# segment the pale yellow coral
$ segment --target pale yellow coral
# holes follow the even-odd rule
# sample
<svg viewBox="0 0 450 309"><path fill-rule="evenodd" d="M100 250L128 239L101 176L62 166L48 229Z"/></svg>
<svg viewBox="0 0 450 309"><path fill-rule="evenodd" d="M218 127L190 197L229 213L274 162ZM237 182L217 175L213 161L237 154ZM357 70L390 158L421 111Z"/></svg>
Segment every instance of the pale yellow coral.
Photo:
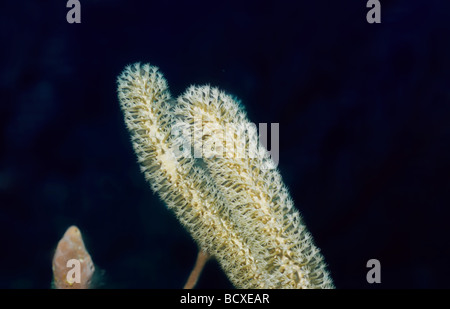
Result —
<svg viewBox="0 0 450 309"><path fill-rule="evenodd" d="M233 224L229 219L229 215L224 204L224 199L208 175L200 168L194 165L194 160L190 158L176 158L172 149L172 138L170 130L173 119L170 103L170 96L167 89L167 83L155 66L135 64L126 68L118 80L118 93L127 126L132 136L132 142L142 170L153 189L175 214L203 250L216 257L226 270L236 270L228 277L237 286L247 286L249 279L247 273L258 276L259 271L247 245L236 232Z"/></svg>
<svg viewBox="0 0 450 309"><path fill-rule="evenodd" d="M232 283L239 288L332 288L333 284L319 250L313 243L311 236L307 230L266 150L259 144L256 132L237 102L217 89L207 86L189 88L185 94L179 97L177 105L171 98L166 81L155 66L135 64L126 68L118 80L118 93L126 124L132 136L132 142L142 170L154 190L175 214L203 250L217 259ZM200 160L188 156L180 156L178 151L181 144L189 146L192 137L194 152L203 156ZM183 133L181 140L173 136L173 128L180 128ZM214 149L208 153L203 152L205 143Z"/></svg>
<svg viewBox="0 0 450 309"><path fill-rule="evenodd" d="M281 177L265 148L259 144L256 130L248 120L243 110L232 97L210 86L190 87L178 100L177 115L181 116L181 121L190 125L190 127L200 132L192 132L191 136L203 136L202 140L194 138L193 145L199 153L205 145L226 151L202 157L216 184L226 198L232 221L236 224L236 229L249 246L259 266L263 271L264 286L271 288L331 288L333 285L320 253L295 207L286 187L282 181ZM243 151L235 151L239 145L243 145ZM235 138L225 138L231 132ZM240 144L243 138L244 143Z"/></svg>

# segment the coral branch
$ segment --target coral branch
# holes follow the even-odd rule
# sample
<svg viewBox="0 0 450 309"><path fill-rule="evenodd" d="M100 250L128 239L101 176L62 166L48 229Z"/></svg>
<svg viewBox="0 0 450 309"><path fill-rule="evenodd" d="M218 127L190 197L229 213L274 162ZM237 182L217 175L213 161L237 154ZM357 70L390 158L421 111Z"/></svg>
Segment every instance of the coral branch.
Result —
<svg viewBox="0 0 450 309"><path fill-rule="evenodd" d="M188 124L192 130L194 152L203 154L202 158L214 180L227 200L232 220L240 234L249 245L260 267L264 269L264 287L273 288L332 288L333 284L326 270L320 250L314 245L313 240L294 205L280 175L265 148L260 145L256 129L248 120L244 111L232 97L210 86L196 87L191 86L178 100L177 115L181 117L181 121ZM216 151L204 148L213 147Z"/></svg>
<svg viewBox="0 0 450 309"><path fill-rule="evenodd" d="M118 80L118 94L126 124L132 136L132 141L141 169L152 188L175 214L204 252L215 257L232 283L239 288L334 288L319 250L314 243L267 151L259 144L257 134L240 105L231 97L210 86L189 88L177 101L177 105L171 100L166 81L156 67L137 63L126 68ZM193 147L196 156L196 160L184 152L180 155L180 148L189 149ZM181 137L173 137L176 130L182 131ZM204 257L199 256L198 264L201 268ZM198 272L195 266L193 273L194 280ZM188 287L196 285L188 281Z"/></svg>
<svg viewBox="0 0 450 309"><path fill-rule="evenodd" d="M152 188L175 214L190 233L201 249L216 258L228 274L231 281L237 286L247 286L248 277L242 274L250 273L256 278L261 275L248 246L236 232L234 225L230 220L225 198L221 194L215 184L202 168L195 166L193 158L183 157L176 157L173 150L177 145L171 134L171 127L174 121L167 87L167 83L156 67L145 65L135 64L126 68L118 80L118 92L122 110L125 117L125 122L132 136L132 141L141 169ZM258 288L258 280L253 280L253 286Z"/></svg>

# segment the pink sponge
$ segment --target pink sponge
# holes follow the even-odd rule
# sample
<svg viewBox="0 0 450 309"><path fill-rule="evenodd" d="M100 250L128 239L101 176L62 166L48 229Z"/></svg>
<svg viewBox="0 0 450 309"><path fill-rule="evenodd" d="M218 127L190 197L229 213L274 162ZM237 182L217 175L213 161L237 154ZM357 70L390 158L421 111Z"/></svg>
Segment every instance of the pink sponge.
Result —
<svg viewBox="0 0 450 309"><path fill-rule="evenodd" d="M95 268L91 258L85 247L80 231L75 225L68 228L63 237L58 244L53 259L53 287L57 289L85 289L89 288Z"/></svg>

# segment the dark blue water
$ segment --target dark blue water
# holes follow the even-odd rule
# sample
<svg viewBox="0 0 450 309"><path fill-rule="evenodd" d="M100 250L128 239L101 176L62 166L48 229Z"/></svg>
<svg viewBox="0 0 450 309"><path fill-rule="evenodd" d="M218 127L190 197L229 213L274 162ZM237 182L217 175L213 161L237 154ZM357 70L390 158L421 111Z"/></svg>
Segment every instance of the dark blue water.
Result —
<svg viewBox="0 0 450 309"><path fill-rule="evenodd" d="M181 288L195 260L197 246L152 191L139 170L122 117L116 93L116 79L125 65L138 61L156 64L165 75L175 97L191 84L211 84L241 98L253 123L280 123L280 171L317 244L322 249L337 288L448 288L450 173L450 8L448 1L382 1L382 24L367 24L365 1L235 1L224 3L185 1L81 1L81 24L67 24L65 1L11 1L0 4L0 246L0 288L50 288L52 251L67 227L75 223L81 230L93 259L101 273L99 287L126 288ZM207 266L198 287L223 288L231 285L213 261ZM366 280L366 262L373 257L381 262L381 285L369 285Z"/></svg>

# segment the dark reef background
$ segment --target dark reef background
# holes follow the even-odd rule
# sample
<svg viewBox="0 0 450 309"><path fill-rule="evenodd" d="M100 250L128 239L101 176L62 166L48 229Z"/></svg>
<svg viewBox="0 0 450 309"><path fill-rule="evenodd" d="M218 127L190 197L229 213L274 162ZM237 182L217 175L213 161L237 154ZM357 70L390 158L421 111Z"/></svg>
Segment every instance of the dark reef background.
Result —
<svg viewBox="0 0 450 309"><path fill-rule="evenodd" d="M280 171L317 244L322 250L338 288L449 288L450 114L450 1L381 1L382 24L366 23L366 1L118 1L81 1L81 24L67 24L66 19L66 1L1 1L0 11L0 288L49 288L52 279L51 260L54 248L68 226L75 224L81 229L87 246L101 274L98 287L113 288L181 288L196 258L196 245L174 217L152 192L139 170L122 117L116 93L116 79L126 65L137 61L148 62L159 67L166 77L173 95L177 96L191 84L212 84L237 96L243 101L252 122L280 123ZM215 262L208 264L199 283L198 288L228 288L230 284ZM366 262L374 257L381 262L381 284L368 284Z"/></svg>

